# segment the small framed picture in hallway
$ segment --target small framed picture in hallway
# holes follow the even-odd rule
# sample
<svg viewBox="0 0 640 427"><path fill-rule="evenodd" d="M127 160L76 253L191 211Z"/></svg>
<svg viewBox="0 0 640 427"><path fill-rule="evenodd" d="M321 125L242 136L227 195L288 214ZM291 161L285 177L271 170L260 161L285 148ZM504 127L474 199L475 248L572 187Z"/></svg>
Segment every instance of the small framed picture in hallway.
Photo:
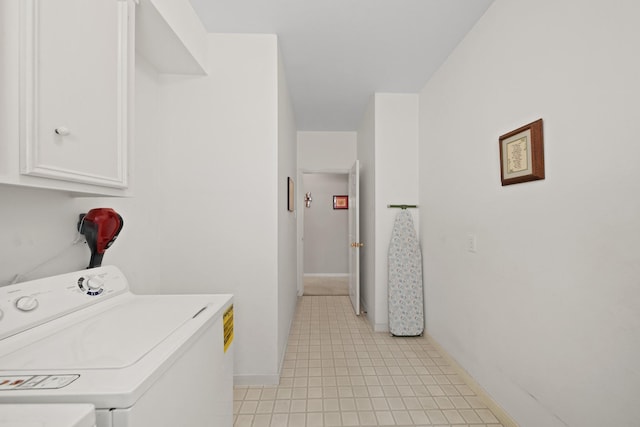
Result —
<svg viewBox="0 0 640 427"><path fill-rule="evenodd" d="M542 119L540 119L499 137L499 142L502 186L537 180L545 179L545 173L543 139L543 130Z"/></svg>
<svg viewBox="0 0 640 427"><path fill-rule="evenodd" d="M346 195L334 195L333 198L333 209L348 209L348 196Z"/></svg>

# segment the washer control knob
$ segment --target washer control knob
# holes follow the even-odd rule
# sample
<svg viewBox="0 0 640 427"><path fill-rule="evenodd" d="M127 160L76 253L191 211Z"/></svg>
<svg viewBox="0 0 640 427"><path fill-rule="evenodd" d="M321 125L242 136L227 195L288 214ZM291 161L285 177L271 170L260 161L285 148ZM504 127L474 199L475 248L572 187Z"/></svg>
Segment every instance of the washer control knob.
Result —
<svg viewBox="0 0 640 427"><path fill-rule="evenodd" d="M31 296L22 296L16 300L15 305L17 309L24 312L28 312L33 310L38 307L38 300Z"/></svg>
<svg viewBox="0 0 640 427"><path fill-rule="evenodd" d="M87 277L86 283L87 287L92 290L101 289L104 285L104 283L100 278L91 276L93 277Z"/></svg>
<svg viewBox="0 0 640 427"><path fill-rule="evenodd" d="M82 292L89 296L96 296L101 295L104 291L104 282L101 278L94 276L83 276L78 279L78 286Z"/></svg>

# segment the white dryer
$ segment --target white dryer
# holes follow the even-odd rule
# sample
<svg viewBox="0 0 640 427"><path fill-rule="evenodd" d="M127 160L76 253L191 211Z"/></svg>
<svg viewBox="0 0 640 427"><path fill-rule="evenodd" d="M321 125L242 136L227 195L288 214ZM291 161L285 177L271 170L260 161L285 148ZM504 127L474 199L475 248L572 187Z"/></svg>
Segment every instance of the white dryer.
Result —
<svg viewBox="0 0 640 427"><path fill-rule="evenodd" d="M96 407L97 427L119 427L232 426L233 417L233 308L231 295L136 295L131 292L125 276L116 267L106 266L8 286L0 288L0 404L89 403Z"/></svg>

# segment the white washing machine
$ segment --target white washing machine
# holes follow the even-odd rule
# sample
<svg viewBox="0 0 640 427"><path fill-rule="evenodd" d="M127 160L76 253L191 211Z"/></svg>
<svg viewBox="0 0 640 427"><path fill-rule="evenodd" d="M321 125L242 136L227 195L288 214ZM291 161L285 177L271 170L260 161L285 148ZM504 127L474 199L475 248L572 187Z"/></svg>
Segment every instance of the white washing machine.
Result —
<svg viewBox="0 0 640 427"><path fill-rule="evenodd" d="M97 427L119 427L232 426L233 417L233 308L231 295L138 295L131 293L126 279L120 270L111 265L8 286L0 287L0 404L87 403L95 405Z"/></svg>
<svg viewBox="0 0 640 427"><path fill-rule="evenodd" d="M0 404L0 427L95 427L95 414L93 405L87 404Z"/></svg>

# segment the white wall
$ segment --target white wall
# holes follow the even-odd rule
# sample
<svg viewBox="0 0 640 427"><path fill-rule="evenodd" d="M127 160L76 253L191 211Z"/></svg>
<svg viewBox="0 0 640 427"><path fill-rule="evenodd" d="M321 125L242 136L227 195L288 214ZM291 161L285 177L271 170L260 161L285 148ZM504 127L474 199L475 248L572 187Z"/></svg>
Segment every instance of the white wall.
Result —
<svg viewBox="0 0 640 427"><path fill-rule="evenodd" d="M304 274L326 274L330 275L341 274L348 275L349 267L348 210L333 210L333 195L348 195L348 174L335 174L313 173L304 175L303 182L305 192L311 192L312 196L311 206L302 208L300 213L304 215Z"/></svg>
<svg viewBox="0 0 640 427"><path fill-rule="evenodd" d="M386 207L390 204L418 204L418 96L414 94L401 94L375 93L375 102L375 226L376 245L375 252L375 313L374 326L375 330L388 330L388 248L397 210ZM414 220L414 224L418 229L419 223L416 210L410 210Z"/></svg>
<svg viewBox="0 0 640 427"><path fill-rule="evenodd" d="M9 284L18 276L18 282L85 268L89 262L89 252L84 243L72 245L77 235L76 228L79 212L75 209L72 199L65 195L53 191L5 186L1 185L0 193L0 286ZM105 262L109 260L111 250L105 254Z"/></svg>
<svg viewBox="0 0 640 427"><path fill-rule="evenodd" d="M640 6L637 1L496 1L420 94L420 215L426 289L428 332L523 426L578 426L637 425L640 416L639 396L640 325L640 251L638 247L640 200L640 147L635 138L640 132L640 56L640 32L637 22ZM546 180L501 187L498 145L498 136L539 118L544 118ZM477 233L477 254L465 251L466 234Z"/></svg>
<svg viewBox="0 0 640 427"><path fill-rule="evenodd" d="M288 340L289 331L293 319L297 301L297 267L296 256L297 252L296 241L297 227L296 214L289 212L287 208L288 192L288 184L287 177L295 176L297 155L296 123L288 89L281 55L278 50L278 195L278 304L277 308L278 318L278 373L281 370Z"/></svg>
<svg viewBox="0 0 640 427"><path fill-rule="evenodd" d="M365 243L364 247L360 248L360 293L362 310L367 312L367 319L375 326L376 310L375 300L376 296L375 258L376 248L375 221L376 217L375 172L375 96L371 96L357 133L357 151L360 168L360 194L360 241Z"/></svg>
<svg viewBox="0 0 640 427"><path fill-rule="evenodd" d="M347 171L351 168L357 157L357 136L356 132L321 132L301 131L297 133L298 143L298 168L307 171Z"/></svg>
<svg viewBox="0 0 640 427"><path fill-rule="evenodd" d="M368 313L368 318L375 331L388 331L388 246L397 210L387 208L387 204L417 204L418 196L418 95L411 94L376 93L371 100L359 130L358 143L358 153L361 163L361 241L366 244L361 250L361 288L363 305ZM416 211L410 211L414 217L414 223L418 228L418 217Z"/></svg>
<svg viewBox="0 0 640 427"><path fill-rule="evenodd" d="M277 38L272 35L234 35L210 34L209 45L210 75L203 77L165 75L161 77L160 108L162 131L159 142L166 152L167 163L163 164L163 194L168 202L161 208L167 225L160 248L176 267L164 273L162 282L153 285L155 290L169 292L200 292L233 293L235 297L235 380L240 383L268 383L277 381L279 365L278 354L278 272L279 190L283 183L279 182L278 155L278 91Z"/></svg>
<svg viewBox="0 0 640 427"><path fill-rule="evenodd" d="M135 152L136 190L134 199L106 199L124 215L129 238L137 235L132 249L143 262L130 275L155 273L155 280L145 280L144 293L233 293L235 300L235 382L240 383L277 383L289 328L295 308L295 249L295 217L286 210L286 176L295 174L295 123L283 74L279 72L277 40L274 35L234 35L212 34L208 36L209 76L156 75L154 79L139 73L137 102L143 104L136 118L138 132L147 143L143 151ZM128 262L113 255L113 260L126 268ZM119 239L113 247L127 243Z"/></svg>
<svg viewBox="0 0 640 427"><path fill-rule="evenodd" d="M296 146L295 121L289 100L284 74L279 72L277 40L274 35L234 35L212 34L208 36L209 76L153 75L153 69L142 75L144 62L139 61L137 102L142 103L136 118L138 132L147 144L135 157L136 190L134 199L105 199L125 217L125 230L137 255L139 268L130 273L126 259L113 256L113 261L131 277L141 270L145 293L233 293L235 300L235 379L236 383L277 383L289 328L295 308L295 244L295 217L286 210L286 176L295 174ZM155 274L155 280L145 280L144 274ZM113 247L127 243L119 239Z"/></svg>

